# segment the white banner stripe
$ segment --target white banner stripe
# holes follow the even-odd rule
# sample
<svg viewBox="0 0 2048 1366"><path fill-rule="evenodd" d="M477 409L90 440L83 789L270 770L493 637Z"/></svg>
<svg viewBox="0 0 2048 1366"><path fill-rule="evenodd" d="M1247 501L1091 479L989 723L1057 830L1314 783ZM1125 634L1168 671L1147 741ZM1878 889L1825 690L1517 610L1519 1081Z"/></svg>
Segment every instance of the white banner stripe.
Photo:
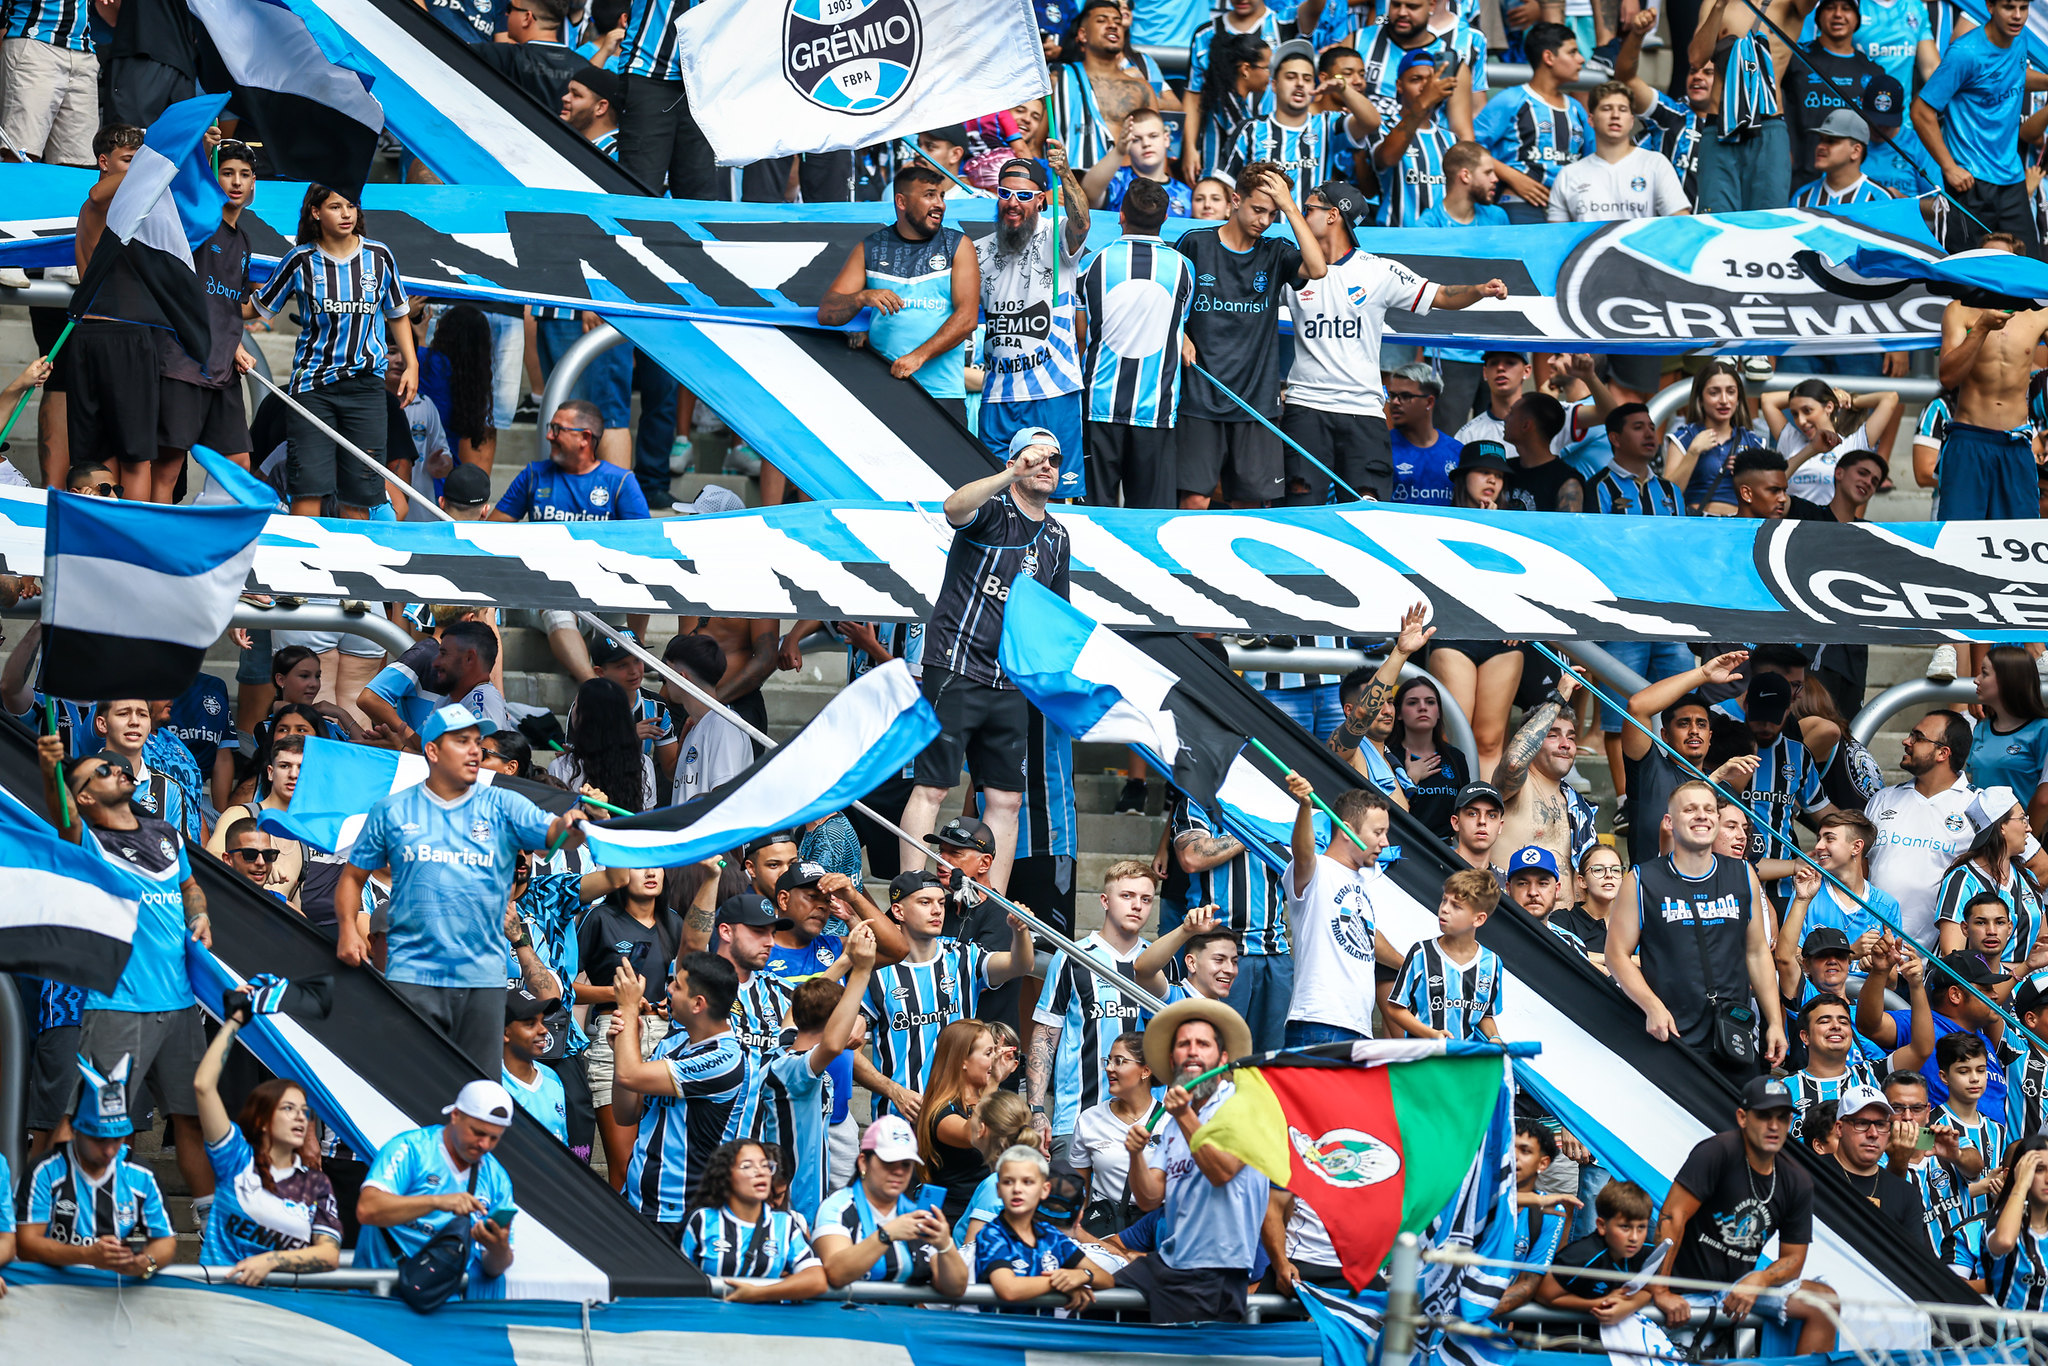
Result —
<svg viewBox="0 0 2048 1366"><path fill-rule="evenodd" d="M108 205L106 229L123 241L134 239L155 207L168 199L168 191L177 171L176 165L156 150L146 145L137 148L129 169ZM182 242L188 263L190 245Z"/></svg>
<svg viewBox="0 0 2048 1366"><path fill-rule="evenodd" d="M133 639L157 640L205 650L229 628L237 598L246 582L256 548L254 542L241 553L204 574L189 576L162 573L129 562L86 556L58 555L45 559L48 597L44 614L46 625Z"/></svg>
<svg viewBox="0 0 2048 1366"><path fill-rule="evenodd" d="M138 899L116 896L87 882L44 869L0 865L0 926L10 929L45 927L85 931L131 943L138 916Z"/></svg>

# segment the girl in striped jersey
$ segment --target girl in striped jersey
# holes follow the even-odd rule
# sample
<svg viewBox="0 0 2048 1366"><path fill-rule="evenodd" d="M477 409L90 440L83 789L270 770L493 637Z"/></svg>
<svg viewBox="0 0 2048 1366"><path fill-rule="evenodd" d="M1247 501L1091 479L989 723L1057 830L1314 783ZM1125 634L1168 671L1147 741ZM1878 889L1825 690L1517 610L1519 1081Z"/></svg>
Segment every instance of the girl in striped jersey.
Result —
<svg viewBox="0 0 2048 1366"><path fill-rule="evenodd" d="M2044 924L2042 891L2021 861L2030 832L2026 808L2010 787L1996 786L1981 791L1964 813L1977 828L1977 837L1943 875L1937 895L1937 916L1940 952L1947 953L1966 948L1965 909L1978 896L1991 893L2004 903L2011 913L2012 931L2003 948L2000 960L2015 962L2030 959Z"/></svg>
<svg viewBox="0 0 2048 1366"><path fill-rule="evenodd" d="M401 406L411 401L418 389L418 368L409 316L410 308L393 254L387 246L363 235L365 220L359 207L337 192L313 184L302 202L296 243L252 303L267 319L297 296L302 329L296 345L289 388L299 403L373 458L381 461L388 439L385 378L389 362L385 323L398 352L401 370L396 393ZM318 516L324 497L337 494L345 508L389 507L383 480L351 459L343 459L334 441L294 410L288 417L287 487L294 515Z"/></svg>
<svg viewBox="0 0 2048 1366"><path fill-rule="evenodd" d="M800 1214L770 1207L771 1190L782 1159L778 1148L750 1138L723 1143L710 1157L696 1194L696 1205L687 1218L681 1242L682 1254L707 1275L728 1279L746 1277L770 1283L731 1286L725 1298L731 1303L789 1302L812 1298L830 1288L825 1267L811 1247L807 1223Z"/></svg>
<svg viewBox="0 0 2048 1366"><path fill-rule="evenodd" d="M1985 1255L1992 1260L1988 1290L1995 1304L2003 1308L2036 1313L2048 1307L2048 1137L2034 1135L2009 1148L2003 1207L1984 1240Z"/></svg>

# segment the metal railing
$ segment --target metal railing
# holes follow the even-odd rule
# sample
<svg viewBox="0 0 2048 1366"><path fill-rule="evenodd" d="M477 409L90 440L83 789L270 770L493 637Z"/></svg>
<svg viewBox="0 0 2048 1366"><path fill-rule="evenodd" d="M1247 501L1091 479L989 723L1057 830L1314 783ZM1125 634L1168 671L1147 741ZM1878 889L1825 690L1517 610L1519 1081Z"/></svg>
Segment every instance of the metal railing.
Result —
<svg viewBox="0 0 2048 1366"><path fill-rule="evenodd" d="M413 637L378 611L378 604L335 605L325 604L259 604L242 601L237 604L231 624L238 628L280 631L331 632L359 636L398 657L415 643ZM0 618L37 619L42 606L39 598L32 598L0 611Z"/></svg>
<svg viewBox="0 0 2048 1366"><path fill-rule="evenodd" d="M1903 399L1925 401L1938 397L1943 392L1938 380L1910 376L1893 379L1880 376L1824 375L1779 370L1761 381L1745 380L1745 386L1751 394L1788 391L1805 380L1818 379L1851 394L1895 392ZM1682 408L1690 395L1692 380L1686 379L1668 386L1650 398L1647 403L1651 418L1661 427Z"/></svg>

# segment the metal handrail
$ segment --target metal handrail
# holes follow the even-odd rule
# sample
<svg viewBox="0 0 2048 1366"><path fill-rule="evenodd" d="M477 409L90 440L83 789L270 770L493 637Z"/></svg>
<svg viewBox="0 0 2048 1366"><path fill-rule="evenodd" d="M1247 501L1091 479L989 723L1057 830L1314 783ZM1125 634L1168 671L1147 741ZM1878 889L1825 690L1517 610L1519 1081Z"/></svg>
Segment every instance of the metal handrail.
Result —
<svg viewBox="0 0 2048 1366"><path fill-rule="evenodd" d="M258 604L245 601L238 601L231 622L232 627L279 631L334 632L358 636L388 651L394 657L401 655L416 642L406 631L375 610L376 604L364 604L364 611L328 604ZM41 611L40 598L30 598L0 611L0 618L38 619Z"/></svg>
<svg viewBox="0 0 2048 1366"><path fill-rule="evenodd" d="M1850 731L1853 739L1867 747L1892 717L1916 704L1932 707L1977 702L1975 684L1967 680L1959 680L1946 684L1923 678L1905 681L1892 686L1863 706L1851 722Z"/></svg>
<svg viewBox="0 0 2048 1366"><path fill-rule="evenodd" d="M1880 376L1824 375L1779 370L1761 381L1743 381L1750 394L1787 391L1807 379L1819 379L1838 389L1853 394L1894 391L1903 399L1924 401L1939 397L1943 390L1938 380L1911 376L1893 379ZM1693 381L1686 379L1668 386L1651 397L1647 403L1651 418L1660 428L1683 407L1690 394Z"/></svg>

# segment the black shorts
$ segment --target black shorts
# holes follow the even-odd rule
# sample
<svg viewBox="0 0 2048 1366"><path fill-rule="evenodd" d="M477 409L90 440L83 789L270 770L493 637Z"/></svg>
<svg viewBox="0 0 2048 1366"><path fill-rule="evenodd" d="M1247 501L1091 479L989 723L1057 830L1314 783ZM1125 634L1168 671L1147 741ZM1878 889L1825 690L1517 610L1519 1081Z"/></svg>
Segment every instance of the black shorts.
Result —
<svg viewBox="0 0 2048 1366"><path fill-rule="evenodd" d="M1383 417L1327 411L1291 404L1284 406L1280 423L1283 432L1335 472L1339 478L1363 495L1385 502L1391 498L1393 482L1390 435ZM1290 449L1284 455L1285 473L1290 488L1298 482L1306 489L1310 506L1325 502L1333 485L1330 476Z"/></svg>
<svg viewBox="0 0 2048 1366"><path fill-rule="evenodd" d="M1098 506L1171 509L1177 506L1177 445L1175 429L1093 421L1084 424L1089 503Z"/></svg>
<svg viewBox="0 0 2048 1366"><path fill-rule="evenodd" d="M1656 393L1663 373L1668 358L1658 355L1610 354L1607 358L1610 378L1625 387L1640 393Z"/></svg>
<svg viewBox="0 0 2048 1366"><path fill-rule="evenodd" d="M290 498L337 496L345 504L373 508L389 501L384 480L352 455L341 451L334 440L295 409L287 408L286 419L288 435L287 488ZM384 461L389 432L387 398L382 377L369 370L296 392L293 398L377 462Z"/></svg>
<svg viewBox="0 0 2048 1366"><path fill-rule="evenodd" d="M159 404L159 445L174 450L187 451L200 444L222 454L246 454L252 449L240 383L235 381L218 390L167 377L161 381Z"/></svg>
<svg viewBox="0 0 2048 1366"><path fill-rule="evenodd" d="M1220 485L1223 499L1231 503L1260 504L1277 501L1285 492L1285 475L1281 441L1276 434L1254 420L1219 421L1183 416L1179 422L1177 459L1179 492L1207 496Z"/></svg>
<svg viewBox="0 0 2048 1366"><path fill-rule="evenodd" d="M38 355L48 356L69 319L68 310L60 308L31 307L29 311L32 332ZM43 387L46 392L68 393L71 362L69 344L59 349L52 361L52 374Z"/></svg>
<svg viewBox="0 0 2048 1366"><path fill-rule="evenodd" d="M78 324L62 353L72 356L67 422L71 465L103 463L113 468L156 460L159 450L159 356L155 330L138 324L88 319Z"/></svg>
<svg viewBox="0 0 2048 1366"><path fill-rule="evenodd" d="M1240 1322L1244 1321L1250 1276L1246 1270L1230 1268L1201 1268L1179 1269L1169 1266L1159 1254L1139 1258L1115 1273L1116 1286L1137 1289L1145 1296L1152 1324L1192 1323L1209 1321Z"/></svg>
<svg viewBox="0 0 2048 1366"><path fill-rule="evenodd" d="M1432 642L1431 652L1446 650L1454 651L1464 656L1475 668L1498 656L1517 652L1516 647L1503 641L1464 641L1451 640Z"/></svg>
<svg viewBox="0 0 2048 1366"><path fill-rule="evenodd" d="M1071 937L1073 932L1076 897L1076 861L1073 856L1045 854L1019 858L1014 861L1007 894L1013 901L1026 906L1052 927Z"/></svg>
<svg viewBox="0 0 2048 1366"><path fill-rule="evenodd" d="M69 1116L71 1102L79 1081L77 1060L82 1029L78 1024L47 1029L36 1035L27 1100L26 1126L30 1131L52 1132Z"/></svg>
<svg viewBox="0 0 2048 1366"><path fill-rule="evenodd" d="M979 788L1022 792L1029 718L1028 705L1021 691L990 687L943 669L926 666L921 681L922 694L932 704L941 725L940 733L915 761L915 785L950 790L958 784L963 761Z"/></svg>

